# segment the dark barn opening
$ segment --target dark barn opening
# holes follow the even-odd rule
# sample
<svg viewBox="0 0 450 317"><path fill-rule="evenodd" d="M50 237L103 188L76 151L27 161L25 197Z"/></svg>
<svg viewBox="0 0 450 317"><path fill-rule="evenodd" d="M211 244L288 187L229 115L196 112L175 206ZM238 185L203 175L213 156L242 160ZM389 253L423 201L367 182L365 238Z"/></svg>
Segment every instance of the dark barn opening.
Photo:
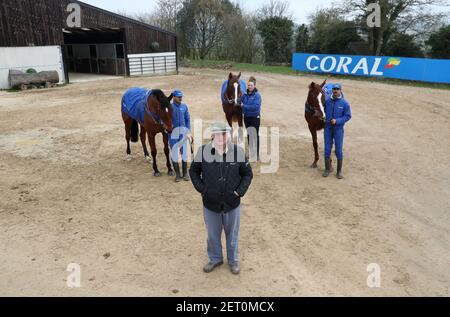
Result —
<svg viewBox="0 0 450 317"><path fill-rule="evenodd" d="M69 83L69 72L75 76L71 78L99 80L103 77L120 76L150 76L156 74L178 74L177 47L177 35L172 32L75 0L0 0L0 49L20 47L24 49L31 47L41 47L44 53L46 46L57 46L61 51L61 56L45 56L43 65L33 56L33 65L38 71L51 66L60 72L61 82ZM24 61L16 61L12 58L8 63L7 68L18 68ZM0 76L5 80L5 75L0 72ZM108 76L94 76L102 74Z"/></svg>
<svg viewBox="0 0 450 317"><path fill-rule="evenodd" d="M77 73L84 73L123 76L126 76L126 70L125 33L123 29L117 28L72 28L68 29L64 29L64 38L63 55L65 68L68 72Z"/></svg>

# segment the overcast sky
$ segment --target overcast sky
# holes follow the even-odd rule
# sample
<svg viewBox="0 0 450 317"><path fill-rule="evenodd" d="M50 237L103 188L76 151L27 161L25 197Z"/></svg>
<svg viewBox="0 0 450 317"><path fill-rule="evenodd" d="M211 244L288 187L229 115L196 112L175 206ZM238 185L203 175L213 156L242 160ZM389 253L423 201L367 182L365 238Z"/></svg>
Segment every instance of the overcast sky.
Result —
<svg viewBox="0 0 450 317"><path fill-rule="evenodd" d="M120 0L81 0L81 1L113 12L124 11L131 13L142 12L148 12L154 9L156 1L154 0L130 0L126 1ZM317 8L326 7L330 5L332 1L330 0L289 0L287 1L290 5L290 9L293 15L293 17L296 23L306 23L308 15L316 10ZM244 1L237 1L242 4L245 9L254 10L270 0L248 0ZM236 0L231 0L232 2L236 2Z"/></svg>
<svg viewBox="0 0 450 317"><path fill-rule="evenodd" d="M81 0L81 1L107 10L115 12L119 11L123 12L124 11L132 14L140 12L149 12L154 11L156 0L129 0L125 1L121 0ZM308 22L308 16L319 8L325 8L330 6L334 2L341 2L334 0L286 0L289 4L290 10L293 16L294 21L299 24ZM270 0L230 0L233 2L239 2L245 8L249 10L255 10L263 4L268 2ZM435 7L432 11L444 11L448 12L448 8L443 9L442 7Z"/></svg>

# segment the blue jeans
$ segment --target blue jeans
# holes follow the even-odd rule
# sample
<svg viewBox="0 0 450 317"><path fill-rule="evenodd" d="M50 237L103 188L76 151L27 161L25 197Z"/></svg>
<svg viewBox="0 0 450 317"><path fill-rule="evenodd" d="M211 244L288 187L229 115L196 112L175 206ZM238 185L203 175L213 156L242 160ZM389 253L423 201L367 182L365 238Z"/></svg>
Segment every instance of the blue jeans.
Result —
<svg viewBox="0 0 450 317"><path fill-rule="evenodd" d="M216 213L204 207L204 219L207 230L208 237L207 240L207 251L210 261L214 263L218 263L223 261L222 246L221 240L222 234L222 230L225 231L228 263L233 264L238 263L238 244L240 224L240 206L235 209L227 213Z"/></svg>

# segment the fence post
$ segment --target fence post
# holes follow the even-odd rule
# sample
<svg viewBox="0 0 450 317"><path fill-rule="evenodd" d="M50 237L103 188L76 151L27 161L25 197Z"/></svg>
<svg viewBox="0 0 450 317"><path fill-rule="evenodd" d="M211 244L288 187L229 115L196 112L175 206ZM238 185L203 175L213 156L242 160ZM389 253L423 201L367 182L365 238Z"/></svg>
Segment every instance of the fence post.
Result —
<svg viewBox="0 0 450 317"><path fill-rule="evenodd" d="M165 73L167 73L167 56L164 56L165 69Z"/></svg>
<svg viewBox="0 0 450 317"><path fill-rule="evenodd" d="M143 75L143 64L142 57L140 57L141 72L141 75Z"/></svg>
<svg viewBox="0 0 450 317"><path fill-rule="evenodd" d="M153 58L153 73L155 74L156 73L155 68L155 57L151 57Z"/></svg>

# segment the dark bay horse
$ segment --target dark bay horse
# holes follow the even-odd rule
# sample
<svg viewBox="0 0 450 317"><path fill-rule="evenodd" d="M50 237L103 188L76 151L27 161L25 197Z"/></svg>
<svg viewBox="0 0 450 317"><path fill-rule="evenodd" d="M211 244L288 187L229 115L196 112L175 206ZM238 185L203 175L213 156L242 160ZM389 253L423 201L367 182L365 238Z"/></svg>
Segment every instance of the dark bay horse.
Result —
<svg viewBox="0 0 450 317"><path fill-rule="evenodd" d="M314 82L311 83L309 87L309 91L306 103L305 104L305 118L312 136L315 155L315 158L311 168L317 168L317 164L319 160L318 144L317 139L317 132L323 129L325 125L325 112L324 108L325 102L325 94L323 90L326 84L327 80L326 80L320 85Z"/></svg>
<svg viewBox="0 0 450 317"><path fill-rule="evenodd" d="M237 122L239 127L239 142L242 142L243 138L243 113L242 108L240 105L240 100L244 92L241 91L241 87L240 82L241 72L237 75L230 73L228 79L228 83L224 92L222 92L222 102L223 110L226 116L226 119L231 128L233 128L233 122ZM237 95L235 94L237 90Z"/></svg>
<svg viewBox="0 0 450 317"><path fill-rule="evenodd" d="M155 138L157 134L162 133L163 137L165 155L167 160L166 164L168 169L169 176L174 176L170 159L170 152L168 144L168 134L172 133L173 129L172 116L173 111L170 102L174 95L167 97L162 91L158 89L150 91L139 88L132 88L125 93L122 102L122 117L125 124L125 128L127 145L127 155L130 156L131 152L130 145L130 141L136 143L140 136L145 158L149 161L149 155L146 144L146 136L148 136L153 163L154 176L159 177L161 174L158 169L156 160L157 152Z"/></svg>

